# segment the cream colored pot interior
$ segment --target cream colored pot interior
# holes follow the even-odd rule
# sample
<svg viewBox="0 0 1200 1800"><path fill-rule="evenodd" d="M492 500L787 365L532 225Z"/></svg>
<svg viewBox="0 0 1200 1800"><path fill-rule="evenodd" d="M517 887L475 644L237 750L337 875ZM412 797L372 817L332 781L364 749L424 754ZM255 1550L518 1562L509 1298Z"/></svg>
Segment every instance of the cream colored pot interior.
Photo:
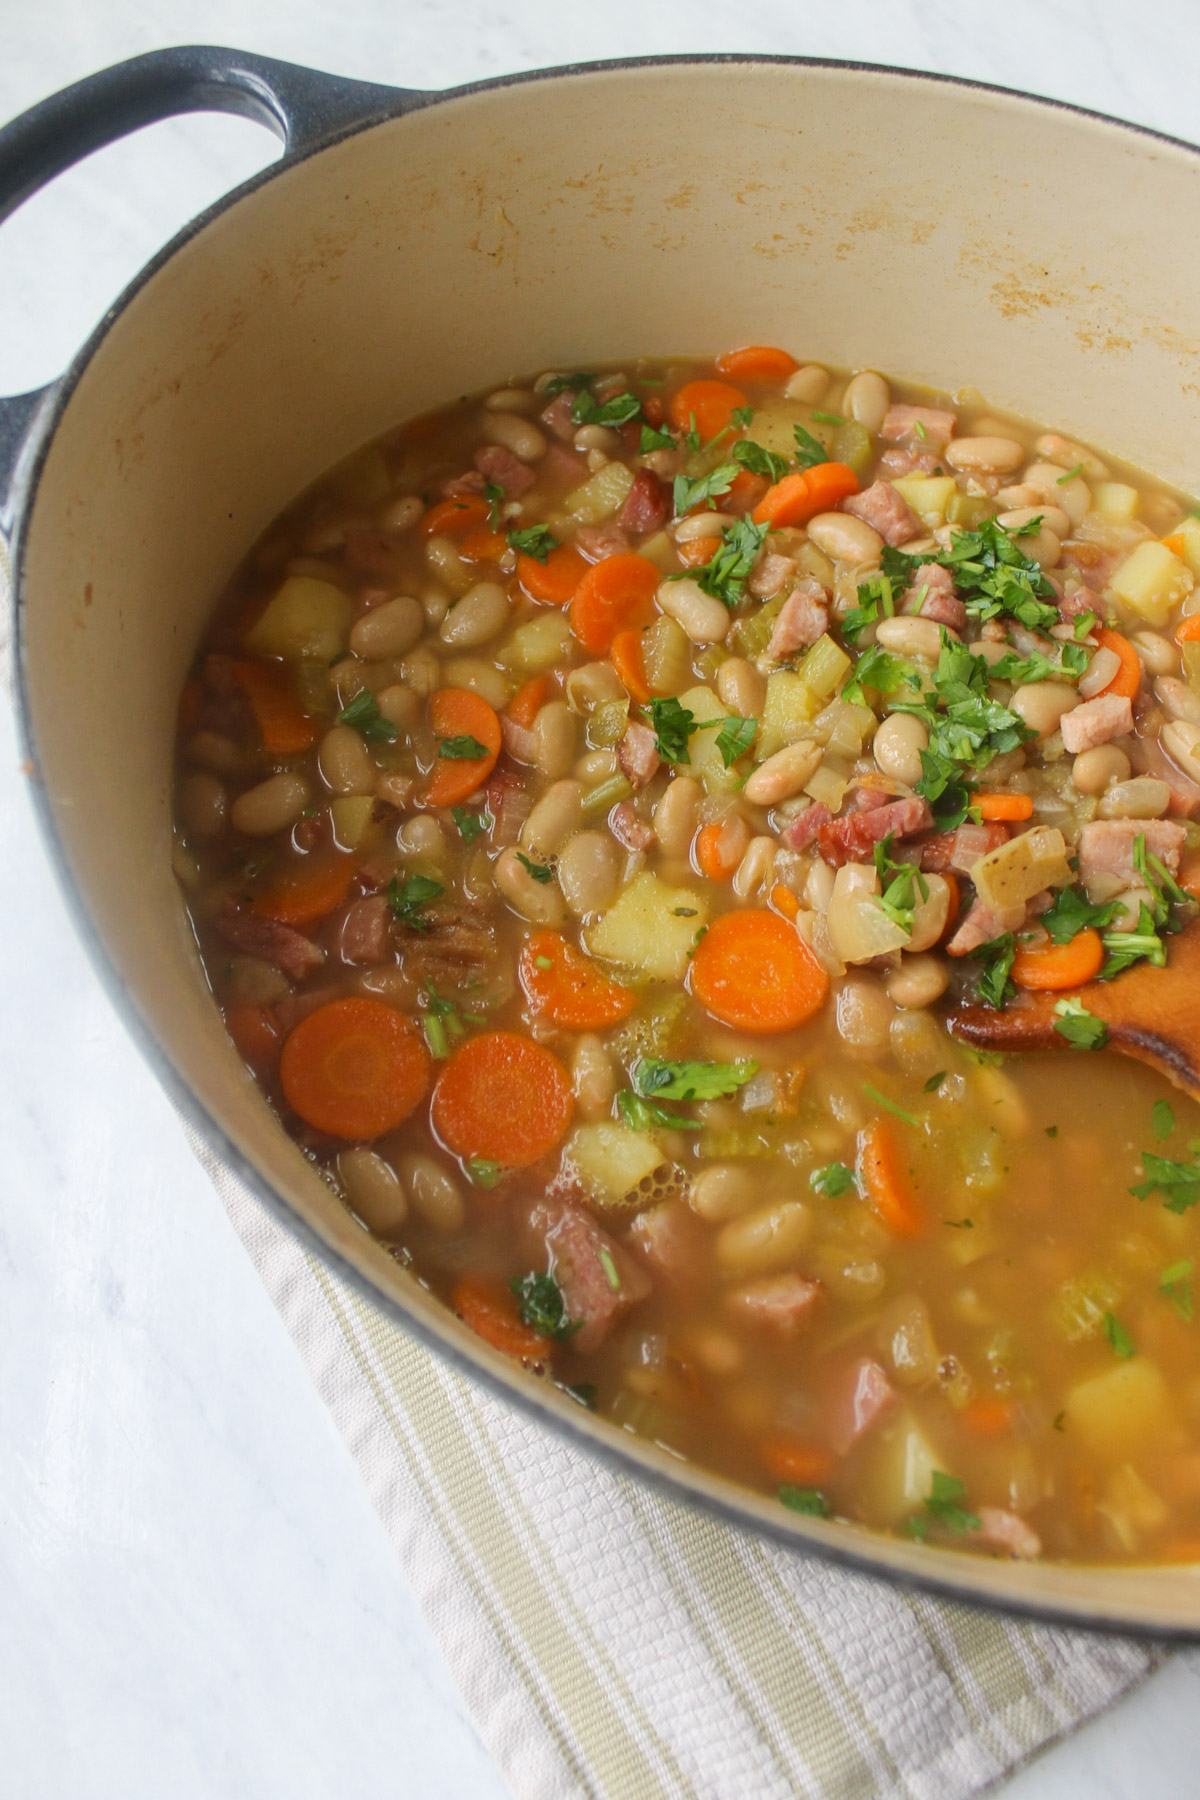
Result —
<svg viewBox="0 0 1200 1800"><path fill-rule="evenodd" d="M29 723L59 842L100 942L152 1036L231 1143L332 1249L442 1338L513 1383L522 1379L439 1310L358 1230L271 1117L226 1037L203 980L170 868L169 778L176 697L216 594L243 551L277 511L333 461L402 418L483 384L534 368L779 341L805 358L878 368L952 389L965 385L1199 490L1200 158L1167 143L1017 98L882 73L777 65L683 65L554 77L465 95L368 130L285 171L217 216L144 284L105 336L66 405L26 524L24 650ZM1200 1574L1180 1570L1106 1573L971 1561L808 1521L795 1532L900 1572L931 1574L976 1595L1149 1625L1200 1629ZM616 1434L627 1455L779 1526L770 1506ZM580 1410L551 1396L546 1404L580 1423Z"/></svg>

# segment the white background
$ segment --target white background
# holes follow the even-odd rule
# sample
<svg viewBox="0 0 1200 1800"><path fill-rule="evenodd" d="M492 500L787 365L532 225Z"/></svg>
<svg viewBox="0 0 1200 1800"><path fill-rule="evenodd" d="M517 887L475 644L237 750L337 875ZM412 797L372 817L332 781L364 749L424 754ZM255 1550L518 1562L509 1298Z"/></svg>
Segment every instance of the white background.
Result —
<svg viewBox="0 0 1200 1800"><path fill-rule="evenodd" d="M128 1043L72 936L31 823L8 715L0 701L0 1118L5 1156L0 1193L0 1789L13 1800L375 1800L500 1800L504 1790L461 1705L346 1452L163 1097ZM586 7L559 0L251 0L23 0L0 0L0 119L117 58L176 42L227 43L374 80L433 89L514 69L619 55L708 50L808 54L922 67L1034 90L1200 139L1200 11L1195 0L843 0L839 3L619 0ZM68 174L0 230L0 393L27 389L56 376L118 290L187 217L275 156L274 139L242 120L196 117L152 128ZM1200 1793L1200 1662L1179 1656L1131 1699L1012 1780L1005 1800L1182 1800Z"/></svg>

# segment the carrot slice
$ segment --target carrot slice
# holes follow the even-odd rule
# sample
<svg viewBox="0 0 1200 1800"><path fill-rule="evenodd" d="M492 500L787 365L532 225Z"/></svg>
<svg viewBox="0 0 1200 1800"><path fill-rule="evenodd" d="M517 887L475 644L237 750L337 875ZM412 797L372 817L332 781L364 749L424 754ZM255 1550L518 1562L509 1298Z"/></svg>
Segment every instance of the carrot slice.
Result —
<svg viewBox="0 0 1200 1800"><path fill-rule="evenodd" d="M763 1034L787 1031L808 1021L823 1005L829 990L829 977L791 923L763 908L721 914L707 930L692 957L688 978L690 992L711 1014L726 1024Z"/></svg>
<svg viewBox="0 0 1200 1800"><path fill-rule="evenodd" d="M518 555L516 567L517 580L530 599L564 608L572 602L582 580L592 566L572 545L562 545L548 553L545 563L524 553Z"/></svg>
<svg viewBox="0 0 1200 1800"><path fill-rule="evenodd" d="M741 348L724 354L716 359L716 367L721 374L736 380L770 380L783 379L795 372L799 365L796 359L781 348L755 345Z"/></svg>
<svg viewBox="0 0 1200 1800"><path fill-rule="evenodd" d="M573 1097L568 1073L554 1054L531 1040L504 1030L469 1039L456 1050L444 1067L433 1092L431 1118L439 1137L455 1154L494 1161L507 1168L526 1167L550 1152L565 1134L573 1112Z"/></svg>
<svg viewBox="0 0 1200 1800"><path fill-rule="evenodd" d="M676 554L685 567L698 567L710 561L719 543L719 539L707 536L679 541L675 544Z"/></svg>
<svg viewBox="0 0 1200 1800"><path fill-rule="evenodd" d="M614 637L610 651L611 660L616 672L632 699L643 705L649 703L652 697L645 675L641 632L636 630L619 631Z"/></svg>
<svg viewBox="0 0 1200 1800"><path fill-rule="evenodd" d="M555 930L535 931L526 941L519 958L518 973L521 987L533 1011L570 1030L595 1031L617 1024L631 1013L636 1003L635 993L606 977Z"/></svg>
<svg viewBox="0 0 1200 1800"><path fill-rule="evenodd" d="M727 494L721 500L721 511L741 517L752 512L766 494L770 485L767 479L762 475L743 469L734 479Z"/></svg>
<svg viewBox="0 0 1200 1800"><path fill-rule="evenodd" d="M858 1172L861 1184L877 1214L885 1225L898 1236L915 1236L923 1230L924 1224L909 1178L894 1126L888 1118L876 1117L859 1134Z"/></svg>
<svg viewBox="0 0 1200 1800"><path fill-rule="evenodd" d="M311 747L317 736L317 722L304 713L292 689L287 673L281 665L238 660L232 663L233 675L249 702L258 725L264 750L273 755L291 755Z"/></svg>
<svg viewBox="0 0 1200 1800"><path fill-rule="evenodd" d="M1186 558L1186 542L1181 533L1172 533L1162 539L1163 545L1179 558Z"/></svg>
<svg viewBox="0 0 1200 1800"><path fill-rule="evenodd" d="M1013 1419L1013 1409L1011 1403L1001 1399L984 1397L973 1401L964 1408L961 1416L964 1424L977 1435L989 1437L998 1437L1011 1430Z"/></svg>
<svg viewBox="0 0 1200 1800"><path fill-rule="evenodd" d="M1026 820L1032 816L1033 806L1031 795L1018 793L977 791L972 798L972 804L978 808L982 820L986 822Z"/></svg>
<svg viewBox="0 0 1200 1800"><path fill-rule="evenodd" d="M269 1008L261 1003L232 1003L224 1008L225 1024L239 1052L247 1062L260 1067L271 1063L278 1053L280 1041L279 1029Z"/></svg>
<svg viewBox="0 0 1200 1800"><path fill-rule="evenodd" d="M1196 613L1182 619L1176 628L1174 634L1176 641L1179 645L1200 640L1200 613Z"/></svg>
<svg viewBox="0 0 1200 1800"><path fill-rule="evenodd" d="M708 879L718 881L728 879L736 870L744 853L744 835L727 837L724 824L717 822L705 826L698 832L695 844L695 853L700 872ZM731 844L740 846L737 854L730 855Z"/></svg>
<svg viewBox="0 0 1200 1800"><path fill-rule="evenodd" d="M451 1295L452 1308L469 1328L497 1350L522 1360L544 1361L549 1355L553 1346L550 1340L521 1323L513 1297L471 1276L465 1276L456 1284Z"/></svg>
<svg viewBox="0 0 1200 1800"><path fill-rule="evenodd" d="M702 440L710 440L731 425L733 412L747 404L746 395L737 387L725 382L708 379L699 379L687 383L672 396L669 405L669 417L676 431L685 432L691 428L693 419Z"/></svg>
<svg viewBox="0 0 1200 1800"><path fill-rule="evenodd" d="M662 573L654 563L634 553L618 553L591 566L581 580L570 606L570 627L577 640L594 656L608 654L617 632L645 627L651 621L654 597L662 580Z"/></svg>
<svg viewBox="0 0 1200 1800"><path fill-rule="evenodd" d="M427 536L442 536L461 537L489 523L490 505L480 495L457 495L445 498L429 508L420 521L420 529Z"/></svg>
<svg viewBox="0 0 1200 1800"><path fill-rule="evenodd" d="M307 1016L292 1030L283 1047L279 1072L285 1097L292 1110L315 1129L349 1140L369 1140L394 1129L408 1117L426 1094L431 1064L423 1039L408 1019L381 1001L366 997L349 997L331 1002Z"/></svg>
<svg viewBox="0 0 1200 1800"><path fill-rule="evenodd" d="M1012 967L1012 978L1018 986L1028 989L1058 991L1081 986L1097 974L1104 960L1104 948L1100 935L1095 929L1085 928L1064 944L1018 945Z"/></svg>
<svg viewBox="0 0 1200 1800"><path fill-rule="evenodd" d="M255 900L251 910L260 916L293 925L307 925L322 919L344 902L357 865L353 857L343 856L333 861L326 861L311 869L304 865L290 872L274 886Z"/></svg>
<svg viewBox="0 0 1200 1800"><path fill-rule="evenodd" d="M777 883L773 886L770 896L770 901L775 910L788 920L795 920L800 909L800 903L795 894L782 883Z"/></svg>
<svg viewBox="0 0 1200 1800"><path fill-rule="evenodd" d="M536 675L526 681L508 703L506 713L509 719L524 729L530 729L545 699L549 683L544 675Z"/></svg>
<svg viewBox="0 0 1200 1800"><path fill-rule="evenodd" d="M507 536L504 532L494 531L489 528L473 528L463 537L459 547L459 554L468 561L499 560L508 548Z"/></svg>
<svg viewBox="0 0 1200 1800"><path fill-rule="evenodd" d="M1107 627L1100 626L1093 629L1101 648L1109 649L1120 658L1121 667L1102 693L1134 699L1138 692L1141 681L1141 663L1135 649L1123 635Z"/></svg>
<svg viewBox="0 0 1200 1800"><path fill-rule="evenodd" d="M501 725L495 710L480 696L466 689L448 688L435 691L430 704L430 715L434 733L439 743L439 755L434 765L424 799L428 806L446 806L460 803L485 782L495 766L501 747ZM473 738L486 752L480 757L445 757L441 752L443 746L463 738Z"/></svg>
<svg viewBox="0 0 1200 1800"><path fill-rule="evenodd" d="M777 529L804 524L818 513L834 508L841 500L859 491L859 483L854 471L844 464L828 462L803 471L788 474L770 488L754 509L752 522Z"/></svg>
<svg viewBox="0 0 1200 1800"><path fill-rule="evenodd" d="M760 1453L767 1470L779 1481L803 1486L816 1485L829 1478L835 1467L835 1460L829 1451L820 1446L811 1444L783 1433L767 1437L760 1446Z"/></svg>

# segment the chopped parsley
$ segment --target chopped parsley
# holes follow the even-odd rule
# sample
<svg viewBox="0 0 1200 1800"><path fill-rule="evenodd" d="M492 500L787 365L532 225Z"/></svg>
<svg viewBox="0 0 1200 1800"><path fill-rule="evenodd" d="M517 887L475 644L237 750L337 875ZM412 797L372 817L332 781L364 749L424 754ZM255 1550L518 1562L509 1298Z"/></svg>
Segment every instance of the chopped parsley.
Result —
<svg viewBox="0 0 1200 1800"><path fill-rule="evenodd" d="M800 1487L784 1483L778 1490L778 1496L780 1503L790 1510L802 1515L827 1519L830 1515L830 1508L824 1495L817 1489Z"/></svg>
<svg viewBox="0 0 1200 1800"><path fill-rule="evenodd" d="M459 1039L465 1036L465 1028L459 1017L453 1001L439 995L431 980L427 984L421 1024L431 1055L438 1059L445 1059L449 1054L449 1041L451 1037ZM481 1181L478 1185L492 1185Z"/></svg>
<svg viewBox="0 0 1200 1800"><path fill-rule="evenodd" d="M1111 1311L1106 1311L1103 1315L1102 1323L1104 1334L1115 1354L1122 1359L1130 1358L1136 1353L1132 1338L1124 1326L1119 1322Z"/></svg>
<svg viewBox="0 0 1200 1800"><path fill-rule="evenodd" d="M656 739L656 747L661 758L665 761L678 764L690 764L688 741L692 733L701 727L694 714L674 696L663 698L651 698L647 711Z"/></svg>
<svg viewBox="0 0 1200 1800"><path fill-rule="evenodd" d="M699 1123L647 1099L625 1088L617 1094L617 1108L622 1121L635 1131L644 1131L658 1129L672 1129L693 1130L700 1129Z"/></svg>
<svg viewBox="0 0 1200 1800"><path fill-rule="evenodd" d="M1065 485L1077 477L1083 474L1085 465L1080 462L1057 478L1056 485Z"/></svg>
<svg viewBox="0 0 1200 1800"><path fill-rule="evenodd" d="M858 586L858 605L847 612L842 621L842 634L845 640L853 646L864 627L877 623L879 618L893 617L895 610L895 602L891 580L881 572Z"/></svg>
<svg viewBox="0 0 1200 1800"><path fill-rule="evenodd" d="M466 807L456 806L451 809L454 823L464 843L469 846L494 823L490 810L486 807L480 812L473 812Z"/></svg>
<svg viewBox="0 0 1200 1800"><path fill-rule="evenodd" d="M752 747L758 728L758 719L732 715L725 718L715 741L725 767L729 767Z"/></svg>
<svg viewBox="0 0 1200 1800"><path fill-rule="evenodd" d="M947 1078L948 1071L943 1070L935 1073L929 1077L923 1085L923 1092L928 1093L933 1093L938 1091Z"/></svg>
<svg viewBox="0 0 1200 1800"><path fill-rule="evenodd" d="M800 469L807 469L828 462L829 456L827 451L817 438L807 431L803 425L796 423L793 428L796 445L796 459Z"/></svg>
<svg viewBox="0 0 1200 1800"><path fill-rule="evenodd" d="M558 540L545 524L538 524L527 528L518 530L510 530L507 534L507 544L518 552L528 555L540 563L545 564L550 553L558 547Z"/></svg>
<svg viewBox="0 0 1200 1800"><path fill-rule="evenodd" d="M845 424L846 420L842 415L818 410L814 410L812 416L814 421L839 427Z"/></svg>
<svg viewBox="0 0 1200 1800"><path fill-rule="evenodd" d="M828 1198L837 1198L857 1188L854 1172L846 1165L836 1160L810 1172L809 1185L815 1191Z"/></svg>
<svg viewBox="0 0 1200 1800"><path fill-rule="evenodd" d="M701 504L712 506L715 499L728 493L739 472L737 464L731 462L720 464L707 474L694 478L676 474L673 489L673 500L674 512L677 517L682 517Z"/></svg>
<svg viewBox="0 0 1200 1800"><path fill-rule="evenodd" d="M1075 888L1064 888L1056 891L1052 904L1040 916L1038 921L1047 931L1053 943L1064 944L1072 940L1081 930L1088 929L1105 930L1120 910L1119 902L1111 902L1101 905L1091 905L1080 890Z"/></svg>
<svg viewBox="0 0 1200 1800"><path fill-rule="evenodd" d="M621 1285L619 1273L612 1255L607 1246L601 1246L597 1252L598 1258L604 1271L610 1290L615 1293L620 1291Z"/></svg>
<svg viewBox="0 0 1200 1800"><path fill-rule="evenodd" d="M911 1516L907 1523L909 1534L921 1540L927 1536L932 1524L937 1523L956 1533L980 1529L979 1517L963 1509L962 1502L965 1498L966 1490L963 1480L935 1469L931 1477L931 1491L924 1503L924 1514Z"/></svg>
<svg viewBox="0 0 1200 1800"><path fill-rule="evenodd" d="M1108 1041L1108 1033L1106 1025L1089 1011L1078 998L1066 998L1058 1001L1054 1008L1055 1017L1054 1030L1060 1034L1072 1048L1087 1050L1101 1050Z"/></svg>
<svg viewBox="0 0 1200 1800"><path fill-rule="evenodd" d="M533 880L542 885L549 885L553 878L552 871L548 866L534 862L523 851L517 850L516 855L518 860Z"/></svg>
<svg viewBox="0 0 1200 1800"><path fill-rule="evenodd" d="M353 727L366 741L393 741L397 736L397 728L380 714L375 695L368 689L363 689L338 713L338 723Z"/></svg>
<svg viewBox="0 0 1200 1800"><path fill-rule="evenodd" d="M501 516L501 507L506 497L505 490L501 485L485 481L482 492L484 498L488 504L488 517L490 529L495 531L499 528Z"/></svg>
<svg viewBox="0 0 1200 1800"><path fill-rule="evenodd" d="M675 439L670 433L644 423L641 428L639 447L639 454L645 456L660 449L675 449Z"/></svg>
<svg viewBox="0 0 1200 1800"><path fill-rule="evenodd" d="M536 967L544 971L548 971L552 970L554 966L553 959L549 957L539 955L534 957L534 963Z"/></svg>
<svg viewBox="0 0 1200 1800"><path fill-rule="evenodd" d="M1060 622L1054 588L1037 563L1023 554L1015 540L1040 531L1041 521L1039 516L1018 527L1007 529L991 519L982 521L974 531L956 530L952 535L950 549L927 559L949 568L969 614L982 621L999 616L1011 616L1031 630L1046 629Z"/></svg>
<svg viewBox="0 0 1200 1800"><path fill-rule="evenodd" d="M1185 1163L1144 1152L1141 1159L1144 1181L1129 1188L1129 1192L1139 1199L1146 1199L1156 1191L1164 1196L1163 1204L1169 1212L1181 1214L1195 1206L1200 1199L1200 1163Z"/></svg>
<svg viewBox="0 0 1200 1800"><path fill-rule="evenodd" d="M1184 1259L1171 1265L1162 1272L1159 1284L1160 1290L1183 1320L1190 1323L1194 1317L1194 1303L1190 1283L1195 1268L1191 1259Z"/></svg>
<svg viewBox="0 0 1200 1800"><path fill-rule="evenodd" d="M748 429L753 418L755 409L752 405L747 404L733 409L732 416L733 423L740 429Z"/></svg>
<svg viewBox="0 0 1200 1800"><path fill-rule="evenodd" d="M869 1083L864 1083L862 1089L863 1095L873 1103L911 1126L919 1127L920 1122L916 1116L905 1110Z"/></svg>
<svg viewBox="0 0 1200 1800"><path fill-rule="evenodd" d="M504 1165L486 1158L474 1157L467 1160L463 1165L470 1180L474 1185L489 1189L497 1185L506 1172Z"/></svg>
<svg viewBox="0 0 1200 1800"><path fill-rule="evenodd" d="M1166 963L1166 947L1155 929L1154 918L1150 908L1144 902L1140 904L1137 928L1133 931L1112 931L1103 933L1102 942L1108 956L1097 977L1100 981L1111 979L1139 960L1146 959L1153 966L1164 967Z"/></svg>
<svg viewBox="0 0 1200 1800"><path fill-rule="evenodd" d="M468 733L439 740L438 747L438 757L451 760L479 760L487 758L490 754L486 746Z"/></svg>
<svg viewBox="0 0 1200 1800"><path fill-rule="evenodd" d="M918 896L922 903L930 897L928 884L915 863L896 863L891 856L894 834L889 835L874 846L873 854L876 870L880 878L882 890L880 901L881 910L906 934L911 935Z"/></svg>
<svg viewBox="0 0 1200 1800"><path fill-rule="evenodd" d="M982 966L978 982L979 997L996 1010L1003 1010L1007 1003L1016 993L1015 985L1010 978L1016 951L1016 942L1012 933L1005 933L980 945L970 953L973 959Z"/></svg>
<svg viewBox="0 0 1200 1800"><path fill-rule="evenodd" d="M602 402L597 401L588 387L578 393L571 410L572 421L577 425L594 424L608 426L618 426L636 418L641 414L641 400L629 390L621 391Z"/></svg>
<svg viewBox="0 0 1200 1800"><path fill-rule="evenodd" d="M843 690L842 698L865 705L864 688L871 688L884 695L890 695L905 686L919 695L922 688L921 674L913 664L875 644L867 649L857 662L851 679Z"/></svg>
<svg viewBox="0 0 1200 1800"><path fill-rule="evenodd" d="M393 875L387 890L387 901L394 918L421 934L429 929L429 921L423 917L423 909L445 891L442 884L424 876L411 876L401 886L398 876Z"/></svg>
<svg viewBox="0 0 1200 1800"><path fill-rule="evenodd" d="M743 517L724 531L713 554L705 564L697 568L684 570L668 576L667 580L695 579L703 591L722 601L726 606L733 608L742 598L746 581L753 568L769 528L765 525L756 525Z"/></svg>
<svg viewBox="0 0 1200 1800"><path fill-rule="evenodd" d="M644 1058L638 1061L631 1075L636 1093L645 1097L660 1096L665 1099L686 1100L709 1100L731 1095L748 1082L758 1071L758 1063L748 1059L731 1064L695 1061L671 1061Z"/></svg>
<svg viewBox="0 0 1200 1800"><path fill-rule="evenodd" d="M539 1334L562 1342L580 1328L582 1321L569 1319L562 1290L552 1275L531 1272L522 1277L516 1277L509 1284L519 1303L519 1315L522 1323Z"/></svg>
<svg viewBox="0 0 1200 1800"><path fill-rule="evenodd" d="M566 390L576 392L589 387L597 378L594 374L577 373L572 375L556 375L549 380L541 391L546 396L553 397Z"/></svg>
<svg viewBox="0 0 1200 1800"><path fill-rule="evenodd" d="M778 483L787 472L788 465L786 459L751 440L741 440L733 446L731 452L734 461L747 470L765 476L772 483Z"/></svg>
<svg viewBox="0 0 1200 1800"><path fill-rule="evenodd" d="M1092 610L1084 610L1075 616L1073 629L1075 639L1079 641L1089 636L1097 620L1097 615Z"/></svg>
<svg viewBox="0 0 1200 1800"><path fill-rule="evenodd" d="M1170 1136L1175 1127L1176 1122L1173 1109L1167 1101L1158 1098L1153 1104L1151 1111L1151 1125L1155 1136L1160 1140L1164 1140Z"/></svg>

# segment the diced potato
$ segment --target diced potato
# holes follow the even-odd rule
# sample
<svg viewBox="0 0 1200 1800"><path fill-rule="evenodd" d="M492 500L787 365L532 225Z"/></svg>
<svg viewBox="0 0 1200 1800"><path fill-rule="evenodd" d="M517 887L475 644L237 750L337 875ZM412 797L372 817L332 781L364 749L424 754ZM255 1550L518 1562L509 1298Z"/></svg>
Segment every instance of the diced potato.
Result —
<svg viewBox="0 0 1200 1800"><path fill-rule="evenodd" d="M819 421L813 421L811 408L793 403L773 403L757 409L754 414L750 435L766 449L793 462L796 456L797 445L794 427L799 423L829 451L833 441L834 429Z"/></svg>
<svg viewBox="0 0 1200 1800"><path fill-rule="evenodd" d="M690 641L677 621L661 613L643 634L642 642L643 663L647 684L655 696L677 695L693 681Z"/></svg>
<svg viewBox="0 0 1200 1800"><path fill-rule="evenodd" d="M834 816L840 811L846 790L850 783L850 766L844 758L827 752L807 783L804 791L812 800L824 804Z"/></svg>
<svg viewBox="0 0 1200 1800"><path fill-rule="evenodd" d="M814 734L833 754L853 758L860 756L868 734L873 731L876 723L875 716L869 708L841 700L835 700L825 707L814 722Z"/></svg>
<svg viewBox="0 0 1200 1800"><path fill-rule="evenodd" d="M658 531L638 547L638 554L656 564L665 574L675 568L677 560L674 542L666 531Z"/></svg>
<svg viewBox="0 0 1200 1800"><path fill-rule="evenodd" d="M1122 483L1104 481L1096 484L1092 491L1093 508L1111 522L1128 523L1137 517L1139 497L1137 489Z"/></svg>
<svg viewBox="0 0 1200 1800"><path fill-rule="evenodd" d="M633 472L622 462L613 460L603 467L587 482L567 496L566 507L573 518L580 524L597 524L611 517L621 509L633 483Z"/></svg>
<svg viewBox="0 0 1200 1800"><path fill-rule="evenodd" d="M866 1482L873 1504L872 1516L884 1523L893 1525L919 1511L932 1492L934 1471L943 1466L937 1452L909 1412L903 1411L878 1433L870 1455Z"/></svg>
<svg viewBox="0 0 1200 1800"><path fill-rule="evenodd" d="M1144 1355L1137 1355L1100 1374L1075 1385L1066 1396L1064 1425L1069 1437L1074 1433L1089 1452L1108 1461L1121 1463L1161 1439L1171 1424L1171 1408L1167 1385L1156 1363Z"/></svg>
<svg viewBox="0 0 1200 1800"><path fill-rule="evenodd" d="M846 679L853 665L850 656L826 633L810 648L796 671L809 690L822 701L827 701Z"/></svg>
<svg viewBox="0 0 1200 1800"><path fill-rule="evenodd" d="M654 979L679 982L684 976L697 933L707 922L708 910L703 897L693 889L671 886L648 872L641 872L626 886L601 920L585 934L590 955L642 972Z"/></svg>
<svg viewBox="0 0 1200 1800"><path fill-rule="evenodd" d="M1110 585L1117 597L1156 627L1165 624L1171 612L1193 589L1194 579L1189 566L1158 540L1145 540L1138 545L1112 576Z"/></svg>
<svg viewBox="0 0 1200 1800"><path fill-rule="evenodd" d="M1057 828L1039 826L1010 840L977 861L969 872L981 902L995 911L1018 906L1049 887L1071 886L1074 876L1067 859L1067 847L1062 834Z"/></svg>
<svg viewBox="0 0 1200 1800"><path fill-rule="evenodd" d="M372 796L335 797L329 804L336 838L340 847L349 851L358 849L371 823L374 801Z"/></svg>
<svg viewBox="0 0 1200 1800"><path fill-rule="evenodd" d="M1194 576L1200 576L1200 518L1190 512L1173 529L1169 535L1171 547L1175 549L1176 541L1181 546L1178 551Z"/></svg>
<svg viewBox="0 0 1200 1800"><path fill-rule="evenodd" d="M517 627L497 653L496 661L506 668L532 672L555 665L566 656L571 637L568 621L563 612L545 611Z"/></svg>
<svg viewBox="0 0 1200 1800"><path fill-rule="evenodd" d="M933 529L945 523L947 507L956 491L956 480L950 476L910 475L898 478L892 484L927 528Z"/></svg>
<svg viewBox="0 0 1200 1800"><path fill-rule="evenodd" d="M701 782L709 793L730 792L738 786L739 778L732 770L726 768L717 744L719 726L692 732L688 742L690 764L685 771ZM681 706L690 711L697 721L725 720L730 712L707 686L698 685L688 689L679 696Z"/></svg>
<svg viewBox="0 0 1200 1800"><path fill-rule="evenodd" d="M821 709L820 702L800 676L792 671L780 670L769 674L767 682L767 693L760 726L757 751L758 760L764 761L777 750L805 735L808 726Z"/></svg>
<svg viewBox="0 0 1200 1800"><path fill-rule="evenodd" d="M567 1144L565 1154L568 1163L590 1200L604 1208L628 1208L636 1204L638 1185L666 1162L662 1151L652 1138L615 1122L603 1122L577 1128Z"/></svg>
<svg viewBox="0 0 1200 1800"><path fill-rule="evenodd" d="M352 612L350 597L340 588L316 577L294 576L287 578L246 636L246 648L255 653L293 661L311 657L328 664L340 655L346 647Z"/></svg>

